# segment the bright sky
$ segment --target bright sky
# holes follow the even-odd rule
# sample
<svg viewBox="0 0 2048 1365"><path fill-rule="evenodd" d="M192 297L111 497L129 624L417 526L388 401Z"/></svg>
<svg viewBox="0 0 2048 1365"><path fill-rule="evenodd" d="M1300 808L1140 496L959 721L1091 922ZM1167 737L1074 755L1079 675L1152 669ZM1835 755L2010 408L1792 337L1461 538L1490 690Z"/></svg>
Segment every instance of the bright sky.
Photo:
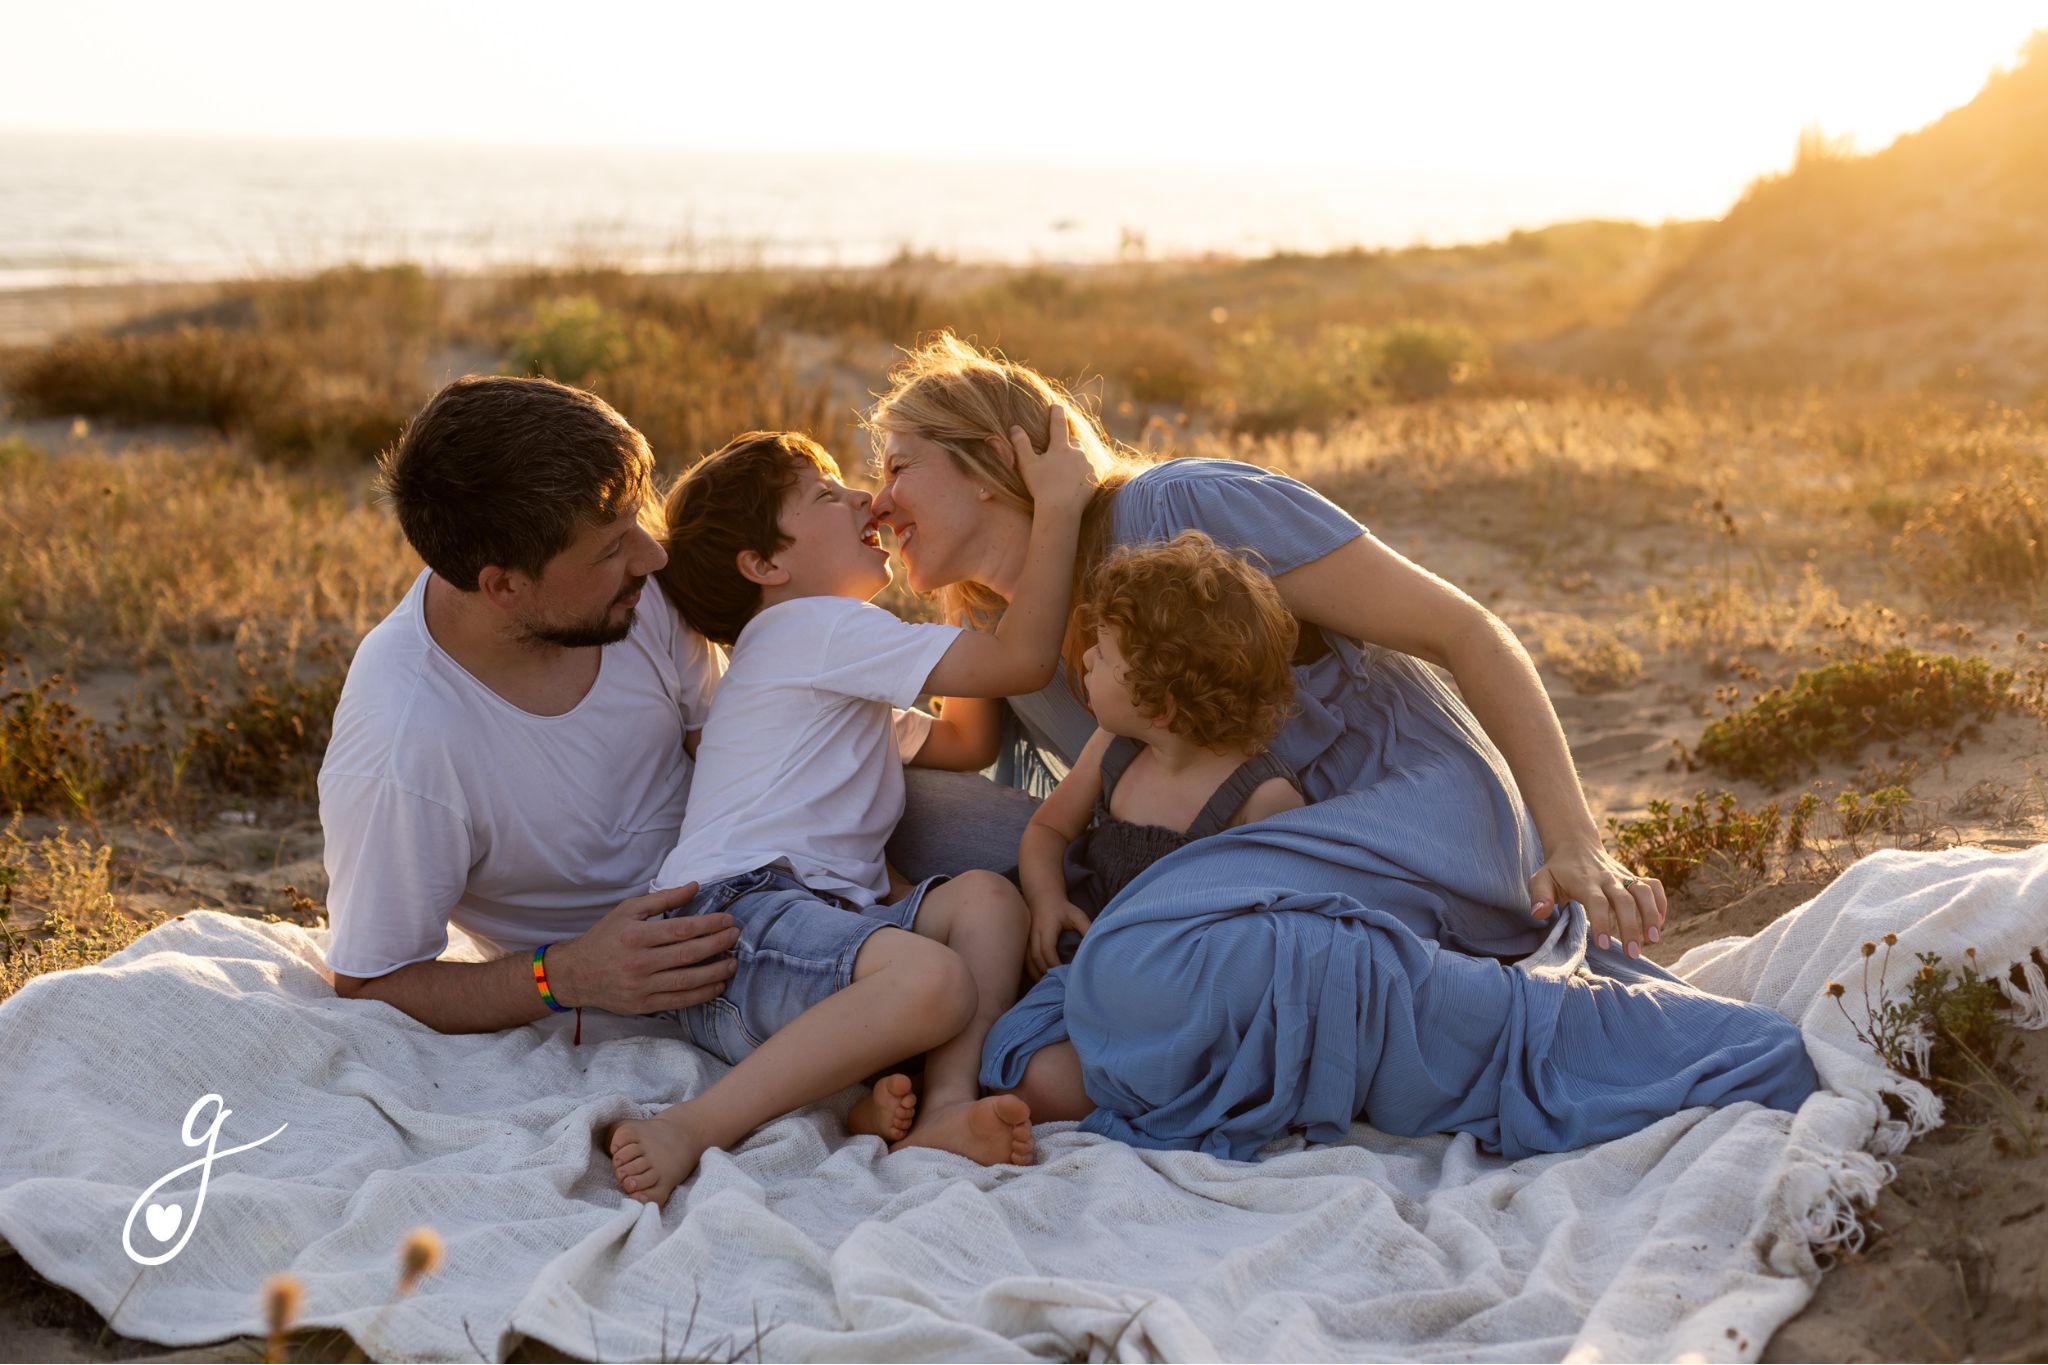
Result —
<svg viewBox="0 0 2048 1365"><path fill-rule="evenodd" d="M0 0L0 129L600 144L977 156L1002 159L1327 164L1440 174L1455 181L1656 182L1674 214L1718 213L1755 174L1787 165L1799 129L1811 123L1872 149L1966 101L2035 28L2048 27L2048 0L1956 0L1905 4L1730 0L1719 3L1348 3L1263 0L1234 5L894 0L890 3L564 3L353 0L345 4Z"/></svg>

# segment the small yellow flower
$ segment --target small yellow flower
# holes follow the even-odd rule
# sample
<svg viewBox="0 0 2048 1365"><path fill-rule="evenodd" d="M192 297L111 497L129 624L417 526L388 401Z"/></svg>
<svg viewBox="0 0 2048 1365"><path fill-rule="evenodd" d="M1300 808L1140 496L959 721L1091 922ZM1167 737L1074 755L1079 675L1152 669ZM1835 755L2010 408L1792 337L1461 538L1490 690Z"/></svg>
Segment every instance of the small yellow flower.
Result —
<svg viewBox="0 0 2048 1365"><path fill-rule="evenodd" d="M287 1336L291 1323L298 1314L302 1302L303 1292L301 1282L289 1272L281 1272L268 1277L262 1288L262 1300L267 1332L263 1359L267 1362L283 1362L287 1357Z"/></svg>
<svg viewBox="0 0 2048 1365"><path fill-rule="evenodd" d="M1845 993L1845 987L1839 981L1829 981L1825 988L1825 993L1832 998L1841 998Z"/></svg>
<svg viewBox="0 0 2048 1365"><path fill-rule="evenodd" d="M285 1332L300 1310L303 1297L301 1282L289 1272L281 1272L271 1276L264 1282L263 1297L265 1318L268 1329L273 1335Z"/></svg>
<svg viewBox="0 0 2048 1365"><path fill-rule="evenodd" d="M1897 942L1897 934L1890 932L1886 932L1882 937L1882 942L1888 947L1895 946Z"/></svg>
<svg viewBox="0 0 2048 1365"><path fill-rule="evenodd" d="M412 1230L407 1236L402 1247L400 1292L408 1291L422 1278L436 1272L444 1260L444 1245L436 1230L430 1226L423 1225Z"/></svg>
<svg viewBox="0 0 2048 1365"><path fill-rule="evenodd" d="M1874 942L1866 941L1861 946L1861 955L1866 958L1872 956L1876 951L1877 946Z"/></svg>

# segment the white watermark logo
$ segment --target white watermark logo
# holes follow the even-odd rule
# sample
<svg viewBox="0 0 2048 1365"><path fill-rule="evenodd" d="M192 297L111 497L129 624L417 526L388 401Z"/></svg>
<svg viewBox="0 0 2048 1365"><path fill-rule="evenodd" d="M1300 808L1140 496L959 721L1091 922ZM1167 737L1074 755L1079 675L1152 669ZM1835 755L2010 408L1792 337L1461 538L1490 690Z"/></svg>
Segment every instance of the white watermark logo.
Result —
<svg viewBox="0 0 2048 1365"><path fill-rule="evenodd" d="M208 1094L195 1101L184 1118L183 1141L189 1148L205 1144L206 1154L167 1173L143 1191L134 1204L123 1227L123 1248L131 1259L143 1266L161 1264L176 1256L189 1241L204 1204L212 1164L220 1158L261 1145L282 1132L289 1124L283 1124L265 1137L217 1152L214 1147L225 1119L232 1113L218 1094ZM181 1203L152 1203L151 1196L169 1182L196 1167L200 1169L200 1183L190 1219L186 1221ZM158 1255L146 1257L137 1252L130 1237L138 1213L142 1214L149 1233L161 1244L177 1236L176 1245ZM195 1135L195 1124L201 1110L210 1102L219 1109L203 1137ZM178 1235L182 1223L183 1236Z"/></svg>

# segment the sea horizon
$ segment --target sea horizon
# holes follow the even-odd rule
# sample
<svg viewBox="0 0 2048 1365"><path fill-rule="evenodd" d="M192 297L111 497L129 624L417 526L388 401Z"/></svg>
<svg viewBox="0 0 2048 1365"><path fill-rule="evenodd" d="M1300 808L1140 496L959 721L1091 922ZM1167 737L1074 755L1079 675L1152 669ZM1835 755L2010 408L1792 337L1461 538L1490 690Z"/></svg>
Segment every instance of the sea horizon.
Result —
<svg viewBox="0 0 2048 1365"><path fill-rule="evenodd" d="M1670 217L1627 212L1624 182L1488 181L1421 169L1163 162L985 160L655 147L348 140L0 130L0 291L101 284L193 282L311 272L341 264L415 263L435 272L472 273L531 266L599 264L638 270L873 267L908 256L1007 265L1240 257L1481 242L1563 221L1600 217L1667 222Z"/></svg>

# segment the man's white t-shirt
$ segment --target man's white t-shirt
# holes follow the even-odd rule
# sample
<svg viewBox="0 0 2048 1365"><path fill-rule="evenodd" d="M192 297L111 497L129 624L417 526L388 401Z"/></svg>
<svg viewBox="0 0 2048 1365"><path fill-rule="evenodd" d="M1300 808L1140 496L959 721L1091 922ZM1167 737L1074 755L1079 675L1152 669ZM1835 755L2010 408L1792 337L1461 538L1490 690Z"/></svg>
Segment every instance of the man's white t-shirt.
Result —
<svg viewBox="0 0 2048 1365"><path fill-rule="evenodd" d="M700 739L692 796L678 843L654 880L657 887L710 882L780 862L804 885L866 905L886 898L889 887L883 849L905 805L902 767L929 735L930 718L912 709L930 673L961 633L955 625L905 623L879 607L847 597L797 598L762 609L742 628Z"/></svg>
<svg viewBox="0 0 2048 1365"><path fill-rule="evenodd" d="M424 603L429 572L423 571L401 603L365 637L349 668L319 778L331 931L325 958L332 972L366 978L443 955L450 920L490 949L517 952L584 933L623 899L641 894L677 838L692 777L684 732L702 727L723 667L722 654L682 622L656 584L642 594L628 638L601 650L598 678L576 707L559 716L534 716L497 695L448 655L426 630Z"/></svg>

